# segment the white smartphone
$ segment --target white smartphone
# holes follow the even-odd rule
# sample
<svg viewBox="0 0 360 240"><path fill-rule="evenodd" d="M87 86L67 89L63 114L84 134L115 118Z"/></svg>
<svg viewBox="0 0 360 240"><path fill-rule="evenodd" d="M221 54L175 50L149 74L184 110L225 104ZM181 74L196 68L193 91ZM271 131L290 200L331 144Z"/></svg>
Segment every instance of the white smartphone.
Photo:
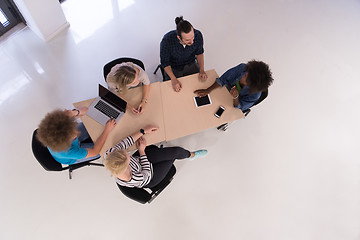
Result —
<svg viewBox="0 0 360 240"><path fill-rule="evenodd" d="M223 113L225 109L224 107L220 105L218 110L217 111L214 115L218 118L220 118Z"/></svg>

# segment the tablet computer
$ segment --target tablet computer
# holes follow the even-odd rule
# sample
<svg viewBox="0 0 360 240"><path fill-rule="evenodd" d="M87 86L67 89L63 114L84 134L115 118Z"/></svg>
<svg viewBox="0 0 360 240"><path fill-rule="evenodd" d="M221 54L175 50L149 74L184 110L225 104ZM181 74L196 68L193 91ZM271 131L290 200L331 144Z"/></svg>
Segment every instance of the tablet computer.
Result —
<svg viewBox="0 0 360 240"><path fill-rule="evenodd" d="M209 93L208 95L202 97L196 96L195 95L194 100L196 107L199 107L211 104L212 103L211 100Z"/></svg>

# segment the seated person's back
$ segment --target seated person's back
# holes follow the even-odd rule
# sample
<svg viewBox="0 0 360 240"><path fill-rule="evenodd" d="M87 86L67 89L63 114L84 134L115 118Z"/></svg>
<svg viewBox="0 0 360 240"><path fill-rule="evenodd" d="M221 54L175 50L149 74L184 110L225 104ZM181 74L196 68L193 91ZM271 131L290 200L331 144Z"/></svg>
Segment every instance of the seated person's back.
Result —
<svg viewBox="0 0 360 240"><path fill-rule="evenodd" d="M81 122L79 125L76 119L86 114L87 110L87 107L79 107L78 109L68 110L56 110L47 114L40 124L39 124L37 137L40 142L49 149L49 151L56 161L62 164L68 164L68 165L91 160L98 157L98 155L109 133L114 127L116 123L115 120L111 119L106 123L105 129L98 139L95 144L91 143L83 148L80 147L80 141L88 139L89 136L85 128Z"/></svg>

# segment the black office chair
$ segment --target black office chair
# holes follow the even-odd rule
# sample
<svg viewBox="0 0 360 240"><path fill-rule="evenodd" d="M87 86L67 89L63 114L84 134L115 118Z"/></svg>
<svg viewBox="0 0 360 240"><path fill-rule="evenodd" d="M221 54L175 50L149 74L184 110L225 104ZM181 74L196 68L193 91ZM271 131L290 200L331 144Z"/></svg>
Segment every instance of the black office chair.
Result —
<svg viewBox="0 0 360 240"><path fill-rule="evenodd" d="M243 111L243 112L245 116L245 117L249 114L251 110L250 108L251 108L257 105L263 101L268 95L268 90L264 90L266 91L262 91L260 98L249 108ZM218 130L226 131L228 129L229 125L229 123L224 123L226 124L223 124L217 127Z"/></svg>
<svg viewBox="0 0 360 240"><path fill-rule="evenodd" d="M123 194L129 198L143 204L147 203L151 203L170 183L173 179L174 176L176 172L176 168L173 164L172 166L168 173L162 181L157 185L153 187L149 188L145 188L127 187L117 184L118 187Z"/></svg>
<svg viewBox="0 0 360 240"><path fill-rule="evenodd" d="M124 62L131 62L139 66L145 71L145 68L143 62L137 59L127 57L123 57L114 60L106 64L103 68L103 74L106 82L106 77L109 73L111 70L111 68L118 64L120 64Z"/></svg>
<svg viewBox="0 0 360 240"><path fill-rule="evenodd" d="M251 108L262 102L268 95L268 90L264 90L266 91L262 91L260 98L249 108L247 109L243 112L245 116L245 117L249 114L251 110L250 108Z"/></svg>
<svg viewBox="0 0 360 240"><path fill-rule="evenodd" d="M69 179L72 179L72 171L79 168L87 166L104 166L103 164L95 163L90 162L97 159L95 159L77 164L68 165L70 166L63 167L61 163L57 162L52 156L47 148L48 147L43 146L41 142L37 139L36 134L37 136L37 129L33 132L32 141L32 150L35 157L42 167L47 171L58 171L69 170Z"/></svg>
<svg viewBox="0 0 360 240"><path fill-rule="evenodd" d="M164 82L165 80L165 73L164 69L160 63L155 70L153 74L156 74L159 69L160 69L162 76Z"/></svg>

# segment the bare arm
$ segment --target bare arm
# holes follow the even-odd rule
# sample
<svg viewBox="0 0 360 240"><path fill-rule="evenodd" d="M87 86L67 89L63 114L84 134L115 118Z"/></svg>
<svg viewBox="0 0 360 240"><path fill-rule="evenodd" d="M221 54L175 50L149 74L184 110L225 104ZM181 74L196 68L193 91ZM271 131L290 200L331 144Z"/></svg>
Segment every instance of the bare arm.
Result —
<svg viewBox="0 0 360 240"><path fill-rule="evenodd" d="M204 65L204 54L201 54L196 56L198 64L199 64L200 71L199 74L199 80L202 81L206 81L207 77L208 79L206 72L205 74Z"/></svg>
<svg viewBox="0 0 360 240"><path fill-rule="evenodd" d="M77 109L79 110L79 114L77 118L81 117L87 114L88 108L88 107L83 106L79 106Z"/></svg>
<svg viewBox="0 0 360 240"><path fill-rule="evenodd" d="M106 124L103 132L96 141L93 147L94 148L87 148L88 153L86 157L92 157L98 155L104 144L106 140L108 135L115 126L116 125L116 121L114 119L110 119Z"/></svg>
<svg viewBox="0 0 360 240"><path fill-rule="evenodd" d="M181 82L177 79L172 70L171 66L169 65L164 68L165 72L167 73L171 80L172 86L174 90L174 91L178 92L180 91L182 87Z"/></svg>
<svg viewBox="0 0 360 240"><path fill-rule="evenodd" d="M172 80L177 78L175 76L170 65L168 67L167 65L164 69L167 74L170 78Z"/></svg>
<svg viewBox="0 0 360 240"><path fill-rule="evenodd" d="M136 145L137 146L140 156L143 155L145 155L146 141L143 137L141 137L137 140Z"/></svg>
<svg viewBox="0 0 360 240"><path fill-rule="evenodd" d="M86 115L87 111L88 111L88 107L82 106L77 107L79 108L75 108L71 110L63 110L71 117L75 117L73 118L77 119L85 115Z"/></svg>
<svg viewBox="0 0 360 240"><path fill-rule="evenodd" d="M239 101L238 97L234 98L233 99L233 106L236 107L239 105Z"/></svg>
<svg viewBox="0 0 360 240"><path fill-rule="evenodd" d="M144 85L143 88L143 99L146 99L147 101L150 89L150 84L148 85Z"/></svg>
<svg viewBox="0 0 360 240"><path fill-rule="evenodd" d="M144 128L145 135L146 134L152 133L158 130L158 127L152 126L153 125L149 125ZM140 128L139 131L137 131L131 135L132 138L135 143L139 138L143 136L144 135L140 132Z"/></svg>
<svg viewBox="0 0 360 240"><path fill-rule="evenodd" d="M142 113L145 107L147 102L150 89L150 85L144 85L143 88L143 97L140 104L139 105L137 109L138 113Z"/></svg>
<svg viewBox="0 0 360 240"><path fill-rule="evenodd" d="M215 81L211 86L206 89L199 89L194 91L194 93L201 97L205 96L215 89L221 86Z"/></svg>
<svg viewBox="0 0 360 240"><path fill-rule="evenodd" d="M239 93L236 88L235 85L230 91L230 93L233 99L233 106L236 107L239 105Z"/></svg>

